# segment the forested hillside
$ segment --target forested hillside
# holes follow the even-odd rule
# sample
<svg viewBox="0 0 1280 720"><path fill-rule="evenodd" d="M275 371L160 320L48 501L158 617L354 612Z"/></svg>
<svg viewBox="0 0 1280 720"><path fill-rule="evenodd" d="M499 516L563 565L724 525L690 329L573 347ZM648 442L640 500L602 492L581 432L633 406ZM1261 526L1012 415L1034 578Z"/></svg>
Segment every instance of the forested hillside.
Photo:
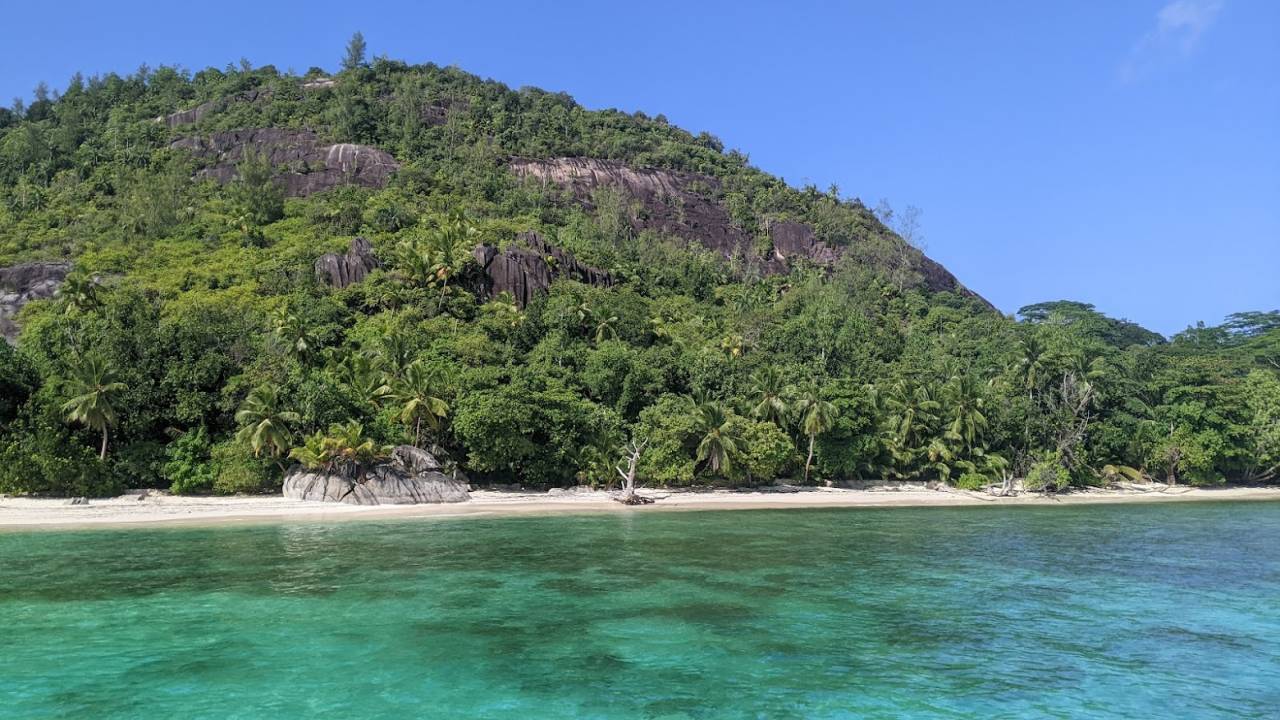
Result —
<svg viewBox="0 0 1280 720"><path fill-rule="evenodd" d="M0 327L13 345L0 343L0 493L105 494L133 485L222 493L274 491L288 464L372 463L392 444L415 444L451 458L475 482L558 486L613 483L625 443L641 447L638 476L648 484L737 484L921 477L972 488L1024 476L1030 488L1058 489L1140 476L1201 484L1268 481L1280 466L1280 312L1247 312L1167 339L1077 302L1048 302L1006 318L900 236L895 219L833 189L792 188L707 134L693 135L659 117L584 109L564 94L508 87L450 68L366 59L355 41L340 71L294 74L243 65L191 73L168 67L123 76L74 77L60 94L39 87L31 104L0 111Z"/></svg>

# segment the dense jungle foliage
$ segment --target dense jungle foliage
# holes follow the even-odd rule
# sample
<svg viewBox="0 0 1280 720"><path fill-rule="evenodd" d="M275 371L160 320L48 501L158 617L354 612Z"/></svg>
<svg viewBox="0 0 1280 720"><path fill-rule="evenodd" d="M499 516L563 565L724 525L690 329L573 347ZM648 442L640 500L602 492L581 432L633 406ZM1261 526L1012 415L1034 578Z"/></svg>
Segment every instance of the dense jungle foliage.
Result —
<svg viewBox="0 0 1280 720"><path fill-rule="evenodd" d="M567 95L511 88L449 68L415 66L353 54L330 84L319 68L300 76L247 65L189 73L171 67L72 80L59 95L39 87L32 102L0 110L0 265L61 258L75 263L58 297L26 305L16 348L0 343L0 493L106 494L131 485L217 493L272 491L290 463L372 462L394 443L436 448L477 481L546 486L612 483L626 442L641 441L640 481L668 485L843 481L867 478L942 480L968 489L1023 476L1031 488L1052 490L1143 476L1200 484L1267 481L1280 467L1280 312L1240 313L1218 327L1193 327L1169 340L1076 302L1048 302L1004 318L973 297L923 291L895 259L908 247L860 201L769 177L708 134L691 135L659 117L582 109ZM778 219L804 220L826 242L849 249L840 265L769 276L676 238L632 230L626 203L602 195L588 208L552 189L518 181L505 164L512 157L598 157L713 176L734 223L769 246L761 228ZM249 90L270 91L253 102L233 102L200 120L197 131L259 127L310 128L329 141L374 144L403 164L384 190L343 187L302 199L286 199L260 161L245 159L235 182L192 181L197 161L168 145L180 132L155 118ZM480 299L467 289L477 242L501 245L530 229L622 280L607 289L562 280L523 309L506 297ZM317 281L311 265L321 253L344 250L354 235L367 236L388 267L339 291Z"/></svg>

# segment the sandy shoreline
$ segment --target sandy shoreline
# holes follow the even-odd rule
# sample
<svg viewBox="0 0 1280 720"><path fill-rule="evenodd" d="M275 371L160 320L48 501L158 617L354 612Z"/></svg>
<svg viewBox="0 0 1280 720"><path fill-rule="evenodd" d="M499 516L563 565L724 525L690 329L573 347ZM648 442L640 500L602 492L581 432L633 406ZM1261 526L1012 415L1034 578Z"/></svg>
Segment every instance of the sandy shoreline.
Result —
<svg viewBox="0 0 1280 720"><path fill-rule="evenodd" d="M1023 495L1003 499L983 494L918 488L891 490L857 490L811 487L789 492L765 491L642 491L659 500L655 504L637 507L622 506L604 492L559 492L555 493L474 491L469 502L437 505L359 506L290 500L280 496L223 497L181 497L158 493L92 500L86 505L73 505L62 499L0 497L0 530L65 529L108 527L236 524L290 522L327 522L360 519L437 518L468 516L510 516L521 515L808 508L1006 506L1042 506L1123 503L1242 500L1255 501L1280 501L1280 487L1256 488L1168 488L1155 486L1120 490L1092 490L1057 496Z"/></svg>

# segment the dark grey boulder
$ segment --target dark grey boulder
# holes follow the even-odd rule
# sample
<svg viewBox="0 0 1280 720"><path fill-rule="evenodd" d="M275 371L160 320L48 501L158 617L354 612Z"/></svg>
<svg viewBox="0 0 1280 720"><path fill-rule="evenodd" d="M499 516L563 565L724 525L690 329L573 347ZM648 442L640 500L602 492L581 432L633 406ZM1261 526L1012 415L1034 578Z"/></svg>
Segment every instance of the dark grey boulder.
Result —
<svg viewBox="0 0 1280 720"><path fill-rule="evenodd" d="M316 260L314 268L317 279L330 286L341 289L361 281L373 270L382 267L381 261L374 255L372 245L366 238L357 237L352 240L347 253L340 255L336 253L325 254Z"/></svg>
<svg viewBox="0 0 1280 720"><path fill-rule="evenodd" d="M363 480L359 480L351 473L335 469L329 472L308 470L297 465L286 475L283 487L284 496L292 499L365 505L391 505L464 502L470 499L466 478L456 471L448 472L431 453L414 447L402 445L395 448L390 459L368 470Z"/></svg>
<svg viewBox="0 0 1280 720"><path fill-rule="evenodd" d="M473 250L473 257L484 273L477 293L484 298L494 297L504 292L510 293L518 306L523 308L536 294L545 292L556 278L565 278L600 287L611 286L616 282L609 272L580 263L570 252L549 243L536 232L525 232L517 235L517 242L501 252L493 245L481 245Z"/></svg>
<svg viewBox="0 0 1280 720"><path fill-rule="evenodd" d="M14 343L20 330L16 320L17 313L30 301L50 298L56 295L72 265L66 262L30 262L7 267L0 267L0 334L10 343Z"/></svg>

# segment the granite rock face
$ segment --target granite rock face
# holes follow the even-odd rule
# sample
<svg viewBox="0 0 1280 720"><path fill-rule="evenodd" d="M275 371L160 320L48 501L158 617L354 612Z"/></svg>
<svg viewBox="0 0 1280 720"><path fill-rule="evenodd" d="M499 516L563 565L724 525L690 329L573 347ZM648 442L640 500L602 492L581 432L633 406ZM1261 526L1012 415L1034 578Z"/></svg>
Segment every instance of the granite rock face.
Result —
<svg viewBox="0 0 1280 720"><path fill-rule="evenodd" d="M556 278L566 278L601 287L612 286L616 280L607 272L581 263L569 252L547 242L537 232L526 232L517 235L517 243L501 251L491 245L481 245L474 250L473 255L483 272L478 294L486 299L509 291L519 307L525 307L535 294L545 292Z"/></svg>
<svg viewBox="0 0 1280 720"><path fill-rule="evenodd" d="M330 472L310 471L299 466L292 469L284 479L283 495L292 499L365 505L387 505L464 502L470 499L467 479L458 472L447 473L433 454L418 448L402 445L395 448L390 459L370 469L361 481L353 473L336 470Z"/></svg>
<svg viewBox="0 0 1280 720"><path fill-rule="evenodd" d="M260 99L268 99L272 95L269 90L250 89L226 97L204 102L193 107L156 118L156 122L162 122L170 129L198 122L207 116L220 111L233 104L244 102L254 102Z"/></svg>
<svg viewBox="0 0 1280 720"><path fill-rule="evenodd" d="M808 224L792 221L774 221L766 228L773 248L761 258L748 234L733 224L726 208L717 199L722 188L717 178L693 173L633 167L614 161L584 158L529 159L517 158L510 161L511 170L519 177L568 189L576 201L592 209L598 188L610 188L621 193L626 201L632 204L630 220L634 230L651 229L695 242L728 258L736 256L750 259L765 275L786 273L794 261L803 260L825 267L832 267L844 257L845 249L823 243ZM904 248L910 267L920 275L922 284L930 291L951 291L977 297L942 266L914 248Z"/></svg>
<svg viewBox="0 0 1280 720"><path fill-rule="evenodd" d="M383 188L400 166L390 154L373 147L349 143L323 144L312 131L269 128L256 128L212 133L208 135L183 137L170 144L172 148L188 150L196 157L209 161L209 165L196 173L198 178L208 177L223 183L229 182L237 176L237 164L249 153L255 153L273 167L275 179L281 184L287 196L302 197L343 185L351 184L372 188Z"/></svg>
<svg viewBox="0 0 1280 720"><path fill-rule="evenodd" d="M330 286L341 289L361 281L372 271L382 267L382 262L374 255L371 243L366 238L356 237L352 241L348 250L345 254L330 253L323 255L315 261L314 268L317 279Z"/></svg>
<svg viewBox="0 0 1280 720"><path fill-rule="evenodd" d="M0 333L8 343L14 343L20 329L15 318L21 308L32 300L45 299L55 296L71 268L71 264L64 262L30 262L7 267L0 267Z"/></svg>
<svg viewBox="0 0 1280 720"><path fill-rule="evenodd" d="M632 226L637 230L649 229L696 241L728 258L751 251L751 238L734 225L726 209L713 199L720 191L720 181L709 176L681 172L631 167L620 162L585 158L532 159L516 158L509 164L517 176L568 188L578 201L589 208L593 207L596 192L603 188L619 191L625 201L634 204L639 212L630 213Z"/></svg>

